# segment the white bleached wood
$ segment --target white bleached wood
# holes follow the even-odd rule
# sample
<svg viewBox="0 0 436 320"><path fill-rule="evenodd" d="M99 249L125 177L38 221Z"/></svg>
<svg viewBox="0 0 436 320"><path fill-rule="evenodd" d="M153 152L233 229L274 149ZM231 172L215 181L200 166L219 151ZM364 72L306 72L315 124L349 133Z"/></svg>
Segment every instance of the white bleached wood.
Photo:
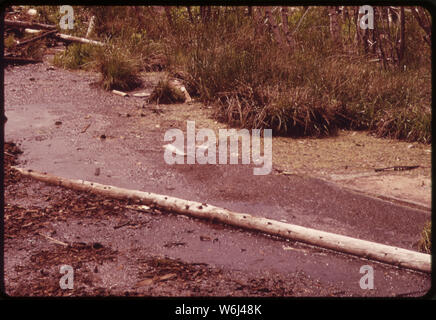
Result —
<svg viewBox="0 0 436 320"><path fill-rule="evenodd" d="M282 237L358 256L383 262L402 267L430 273L431 269L431 256L427 254L341 235L300 226L242 213L237 213L211 205L153 193L116 187L83 180L68 179L17 167L12 167L24 176L28 176L45 182L81 191L89 192L120 199L128 199L137 200L148 205L153 204L166 210L196 217L210 219L243 228L255 230Z"/></svg>

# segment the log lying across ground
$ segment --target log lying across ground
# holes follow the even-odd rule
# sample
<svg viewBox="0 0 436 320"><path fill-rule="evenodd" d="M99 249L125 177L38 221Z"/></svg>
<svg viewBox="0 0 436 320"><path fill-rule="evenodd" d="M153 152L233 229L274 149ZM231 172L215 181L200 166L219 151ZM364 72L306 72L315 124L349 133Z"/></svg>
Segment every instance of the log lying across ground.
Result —
<svg viewBox="0 0 436 320"><path fill-rule="evenodd" d="M96 45L100 46L104 46L104 43L99 41L91 40L84 38L74 36L58 33L54 34L54 36L61 40L74 42L78 42L80 43Z"/></svg>
<svg viewBox="0 0 436 320"><path fill-rule="evenodd" d="M22 28L42 29L51 30L56 29L56 25L51 25L33 22L17 21L5 19L4 21L4 25L7 26Z"/></svg>
<svg viewBox="0 0 436 320"><path fill-rule="evenodd" d="M138 200L142 203L156 206L169 211L201 218L210 219L235 226L258 231L334 250L402 267L429 273L431 272L431 255L409 250L345 236L317 230L260 217L256 217L249 214L234 212L211 205L153 193L127 189L81 180L68 179L30 170L13 167L24 176L28 176L44 182L76 190L89 192L119 199L127 199Z"/></svg>
<svg viewBox="0 0 436 320"><path fill-rule="evenodd" d="M43 61L29 58L16 57L10 56L4 56L3 59L5 64L22 64L35 63L39 63Z"/></svg>
<svg viewBox="0 0 436 320"><path fill-rule="evenodd" d="M56 30L53 30L46 32L42 34L26 40L20 41L15 45L17 46L21 46L28 43L35 41L36 41L43 38L54 34L55 32L56 34Z"/></svg>

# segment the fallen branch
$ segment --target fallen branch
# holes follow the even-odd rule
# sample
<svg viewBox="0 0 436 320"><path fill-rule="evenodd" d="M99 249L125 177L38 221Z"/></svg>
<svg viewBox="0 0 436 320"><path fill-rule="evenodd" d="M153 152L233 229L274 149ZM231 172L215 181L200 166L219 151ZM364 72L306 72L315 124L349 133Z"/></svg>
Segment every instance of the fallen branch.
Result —
<svg viewBox="0 0 436 320"><path fill-rule="evenodd" d="M17 27L22 28L43 29L56 29L56 25L51 25L39 23L31 22L17 21L5 19L4 21L4 25L7 26Z"/></svg>
<svg viewBox="0 0 436 320"><path fill-rule="evenodd" d="M27 40L17 42L16 46L20 46L26 44L40 39L53 34L56 33L56 30L51 30L53 31L49 31L40 35L39 35Z"/></svg>
<svg viewBox="0 0 436 320"><path fill-rule="evenodd" d="M82 130L81 133L85 133L89 127L90 127L92 123L87 124Z"/></svg>
<svg viewBox="0 0 436 320"><path fill-rule="evenodd" d="M295 225L260 217L256 217L243 213L237 213L221 208L206 204L163 195L111 186L83 180L68 179L21 168L12 167L24 176L28 176L44 182L73 189L102 195L119 199L125 199L138 200L147 205L151 204L166 210L199 218L209 219L248 229L255 230L274 235L350 254L424 272L431 273L431 255L405 249L344 236Z"/></svg>
<svg viewBox="0 0 436 320"><path fill-rule="evenodd" d="M57 244L68 247L69 246L68 244L53 238L44 234L40 232L38 232L38 234L51 241Z"/></svg>
<svg viewBox="0 0 436 320"><path fill-rule="evenodd" d="M17 57L9 56L5 56L7 57L3 57L3 61L7 64L14 63L21 64L34 63L38 63L42 62L42 60L38 60L27 58Z"/></svg>
<svg viewBox="0 0 436 320"><path fill-rule="evenodd" d="M97 45L100 46L104 46L104 43L98 41L86 39L87 38L82 38L64 34L58 33L56 33L55 36L56 37L61 40L67 41L76 42L87 44Z"/></svg>
<svg viewBox="0 0 436 320"><path fill-rule="evenodd" d="M95 22L96 17L94 16L92 16L90 20L86 35L86 36L84 37L89 38L93 31L94 30Z"/></svg>

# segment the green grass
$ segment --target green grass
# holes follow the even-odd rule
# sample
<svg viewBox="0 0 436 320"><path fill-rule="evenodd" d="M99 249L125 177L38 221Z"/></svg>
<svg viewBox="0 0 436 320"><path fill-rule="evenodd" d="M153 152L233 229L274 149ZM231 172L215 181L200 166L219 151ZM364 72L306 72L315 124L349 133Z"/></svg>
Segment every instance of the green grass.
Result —
<svg viewBox="0 0 436 320"><path fill-rule="evenodd" d="M57 53L53 59L53 63L57 66L70 69L91 69L95 59L96 51L96 47L88 44L75 43L70 45L69 45L63 53Z"/></svg>

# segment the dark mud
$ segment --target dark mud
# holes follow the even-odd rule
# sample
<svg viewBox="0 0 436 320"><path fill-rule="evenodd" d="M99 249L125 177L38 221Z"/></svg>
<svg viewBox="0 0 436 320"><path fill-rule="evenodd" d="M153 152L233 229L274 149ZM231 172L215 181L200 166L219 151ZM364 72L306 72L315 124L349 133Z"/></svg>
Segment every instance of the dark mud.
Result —
<svg viewBox="0 0 436 320"><path fill-rule="evenodd" d="M5 144L5 151L12 156L5 156L5 271L6 293L11 296L216 296L262 297L277 296L307 297L312 296L324 297L339 296L420 296L426 293L430 284L430 276L356 258L309 246L223 225L165 212L152 207L145 211L138 211L135 202L115 200L49 185L19 176L9 166L16 163L15 157L21 153L13 144ZM370 264L375 270L375 289L363 290L359 288L360 266ZM74 289L61 289L59 282L62 276L60 269L62 265L70 265L74 271Z"/></svg>
<svg viewBox="0 0 436 320"><path fill-rule="evenodd" d="M49 68L49 63L38 64L5 69L5 108L9 120L6 125L6 138L17 143L23 151L20 166L69 178L82 179L121 187L165 194L190 200L209 203L239 212L243 212L322 230L415 250L423 227L430 218L430 211L416 210L348 191L331 183L294 174L283 176L274 171L271 175L253 176L253 165L167 165L163 158L164 133L171 128L186 129L186 120L195 120L197 129L208 127L209 123L202 111L205 107L200 104L155 105L146 103L143 98L121 97L97 88L93 84L99 79L96 74ZM145 75L146 90L152 90L152 85L160 78L158 73Z"/></svg>
<svg viewBox="0 0 436 320"><path fill-rule="evenodd" d="M423 226L430 217L430 212L404 207L352 193L323 181L296 175L253 176L251 165L167 165L163 158L164 132L170 128L186 128L186 120L196 119L199 129L210 125L201 104L154 106L132 96L124 98L96 88L97 75L50 68L48 62L5 69L6 140L16 142L23 153L11 144L6 144L5 189L5 278L7 294L16 296L263 296L422 296L430 289L431 276L253 232L162 211L152 207L144 212L135 209L136 203L111 199L51 186L20 176L9 167L13 164L69 178L77 178L128 188L154 192L212 204L238 211L415 250ZM364 264L374 267L374 290L364 290L359 287L360 269ZM60 289L60 266L71 265L75 273L74 290ZM152 85L159 76L152 74L146 84Z"/></svg>

